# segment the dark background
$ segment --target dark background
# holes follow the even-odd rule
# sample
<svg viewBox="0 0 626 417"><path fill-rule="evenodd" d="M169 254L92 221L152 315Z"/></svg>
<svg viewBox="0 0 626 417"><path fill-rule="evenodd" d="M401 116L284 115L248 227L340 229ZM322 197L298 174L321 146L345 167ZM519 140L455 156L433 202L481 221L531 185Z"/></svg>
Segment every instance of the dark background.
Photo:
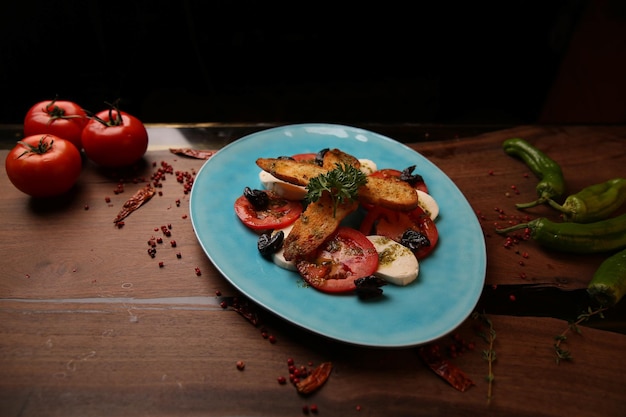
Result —
<svg viewBox="0 0 626 417"><path fill-rule="evenodd" d="M625 72L604 73L602 68L617 66L610 60L623 61L625 38L596 28L622 28L626 20L626 2L569 0L539 1L480 1L376 2L350 7L345 3L233 1L152 1L118 2L66 0L62 1L26 1L1 5L0 54L0 123L21 123L28 108L36 102L55 98L73 100L92 112L106 108L105 102L120 99L120 107L148 123L173 122L371 122L450 123L625 122L623 107L608 116L597 108L597 102L607 102L606 94L593 85L596 81L624 87ZM580 100L587 90L590 111L571 112L572 102ZM596 51L609 48L602 57L588 60L585 56ZM589 77L580 62L595 62ZM608 100L624 101L623 95ZM596 24L589 29L589 19Z"/></svg>

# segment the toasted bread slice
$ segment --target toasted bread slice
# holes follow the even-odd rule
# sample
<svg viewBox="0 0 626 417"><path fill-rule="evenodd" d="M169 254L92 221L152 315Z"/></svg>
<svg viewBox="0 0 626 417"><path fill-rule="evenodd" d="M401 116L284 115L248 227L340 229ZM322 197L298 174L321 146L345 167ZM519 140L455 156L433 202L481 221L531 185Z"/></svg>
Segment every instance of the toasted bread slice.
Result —
<svg viewBox="0 0 626 417"><path fill-rule="evenodd" d="M309 204L305 210L294 224L291 231L283 243L284 253L284 258L288 261L296 260L304 258L315 251L339 226L340 222L349 214L357 209L358 203L354 201L346 202L337 206L335 210L331 196L328 192L324 192L318 201Z"/></svg>
<svg viewBox="0 0 626 417"><path fill-rule="evenodd" d="M349 165L353 166L358 169L360 168L360 161L355 157L338 149L333 149L327 151L324 155L322 167L328 170L334 169L339 165Z"/></svg>
<svg viewBox="0 0 626 417"><path fill-rule="evenodd" d="M397 180L390 178L380 178L368 176L367 183L359 188L358 192L359 200L363 202L394 210L406 211L414 209L419 206L417 191L405 181Z"/></svg>
<svg viewBox="0 0 626 417"><path fill-rule="evenodd" d="M269 158L259 158L256 162L259 167L265 171L282 180L294 184L302 186L306 186L311 178L317 177L318 175L326 173L328 170L317 165L309 163L305 163L289 159Z"/></svg>

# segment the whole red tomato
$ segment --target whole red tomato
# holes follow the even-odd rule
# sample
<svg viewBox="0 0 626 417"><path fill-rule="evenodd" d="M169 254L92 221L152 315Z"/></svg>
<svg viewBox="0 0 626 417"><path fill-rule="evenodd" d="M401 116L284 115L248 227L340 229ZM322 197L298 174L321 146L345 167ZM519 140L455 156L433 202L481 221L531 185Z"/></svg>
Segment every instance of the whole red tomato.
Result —
<svg viewBox="0 0 626 417"><path fill-rule="evenodd" d="M123 167L131 165L142 158L148 148L148 133L142 122L134 116L114 108L109 110L101 111L89 120L82 133L82 143L86 156L97 164L106 167Z"/></svg>
<svg viewBox="0 0 626 417"><path fill-rule="evenodd" d="M80 153L76 147L69 141L55 136L46 134L24 137L8 154L5 161L5 166L8 178L19 190L34 197L48 197L60 195L70 190L78 179L82 168L82 162Z"/></svg>
<svg viewBox="0 0 626 417"><path fill-rule="evenodd" d="M51 134L69 141L75 145L79 151L82 147L81 138L82 131L88 121L85 111L76 103L69 101L60 101L55 99L51 101L43 101L36 104L30 108L25 117L24 122L24 136L29 136L39 134Z"/></svg>

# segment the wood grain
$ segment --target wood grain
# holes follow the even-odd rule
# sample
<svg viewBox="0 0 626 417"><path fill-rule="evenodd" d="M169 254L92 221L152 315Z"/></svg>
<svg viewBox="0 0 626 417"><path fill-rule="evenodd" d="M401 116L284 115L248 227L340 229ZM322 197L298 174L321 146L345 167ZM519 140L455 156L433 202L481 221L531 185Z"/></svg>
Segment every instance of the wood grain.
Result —
<svg viewBox="0 0 626 417"><path fill-rule="evenodd" d="M315 404L323 416L431 415L558 416L565 415L622 416L626 405L626 363L621 358L626 346L626 335L583 326L580 334L570 333L563 347L571 351L574 360L556 365L553 338L568 327L566 320L517 314L491 316L496 332L493 399L487 404L487 364L480 355L487 346L477 332L477 321L469 317L453 334L436 341L446 350L458 336L475 347L450 360L471 377L476 384L465 393L457 392L424 366L414 349L385 350L346 345L311 334L253 306L261 319L257 327L221 303L239 295L211 264L196 241L188 214L188 196L174 174L161 183L160 194L127 218L123 228L116 228L112 222L124 201L145 184L137 178L148 179L163 161L178 171L194 173L204 162L173 155L166 151L150 151L142 169L126 176L123 193L115 194L119 179L98 170L87 161L78 185L69 197L44 203L34 201L15 189L3 174L0 178L0 215L5 225L0 266L0 416L37 416L302 415L302 407ZM515 202L533 199L535 180L521 162L504 154L499 144L508 137L522 137L536 144L562 165L569 192L626 173L626 127L520 127L466 138L421 142L421 131L409 145L437 165L458 185L482 221L488 256L487 287L536 283L571 290L585 287L604 255L575 257L546 251L532 242L522 242L513 250L503 248L503 237L493 234L494 222L501 222L495 207L513 216ZM330 378L321 390L308 397L299 396L290 384L280 385L276 378L288 375L287 358L308 367L330 360L335 365ZM158 245L155 259L148 256L148 239L161 236L162 225L171 225L171 236ZM530 217L556 214L542 206L527 212ZM236 361L244 361L245 370L237 370Z"/></svg>

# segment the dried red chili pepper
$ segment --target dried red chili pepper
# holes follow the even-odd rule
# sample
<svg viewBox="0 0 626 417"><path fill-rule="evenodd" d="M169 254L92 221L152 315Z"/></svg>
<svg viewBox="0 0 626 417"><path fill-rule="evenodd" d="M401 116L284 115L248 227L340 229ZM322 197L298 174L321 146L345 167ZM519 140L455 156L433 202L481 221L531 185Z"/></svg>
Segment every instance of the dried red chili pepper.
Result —
<svg viewBox="0 0 626 417"><path fill-rule="evenodd" d="M153 197L155 193L155 188L148 186L139 190L128 200L124 204L122 208L114 220L114 224L118 224L125 218L142 205Z"/></svg>
<svg viewBox="0 0 626 417"><path fill-rule="evenodd" d="M330 375L332 368L332 362L324 362L317 367L304 379L300 381L296 384L296 388L299 393L304 394L308 394L320 388L326 381Z"/></svg>
<svg viewBox="0 0 626 417"><path fill-rule="evenodd" d="M418 352L423 361L438 375L456 389L463 392L470 388L474 383L461 369L455 366L441 356L438 345L427 345L419 348Z"/></svg>
<svg viewBox="0 0 626 417"><path fill-rule="evenodd" d="M217 151L215 150L197 150L189 148L170 148L170 152L177 155L191 157L191 158L202 159L206 160L213 156Z"/></svg>

